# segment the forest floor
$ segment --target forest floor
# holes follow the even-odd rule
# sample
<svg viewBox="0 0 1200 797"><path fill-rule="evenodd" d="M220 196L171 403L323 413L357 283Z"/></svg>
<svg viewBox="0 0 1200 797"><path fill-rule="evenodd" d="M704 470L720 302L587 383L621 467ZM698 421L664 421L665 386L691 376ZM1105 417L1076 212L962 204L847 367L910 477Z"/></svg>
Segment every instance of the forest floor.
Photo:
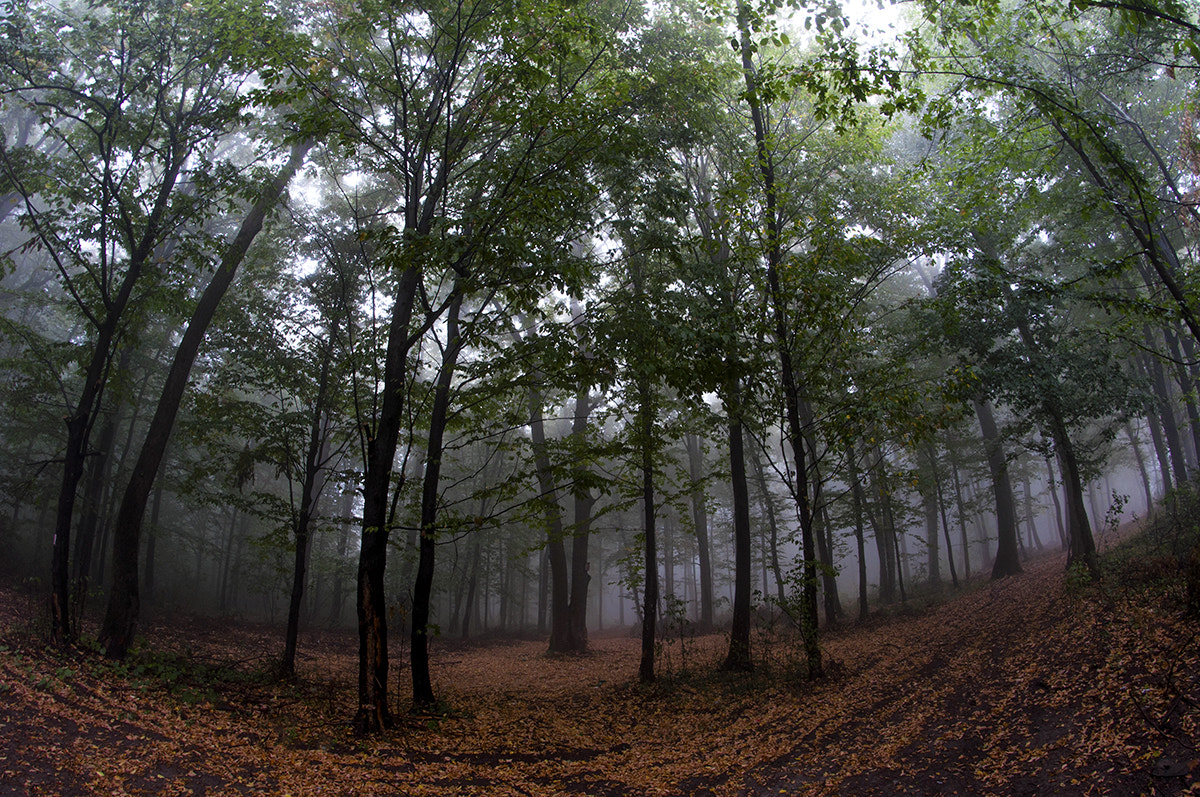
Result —
<svg viewBox="0 0 1200 797"><path fill-rule="evenodd" d="M755 640L758 672L736 677L717 670L727 641L720 634L664 642L657 685L637 685L639 640L629 635L596 637L589 656L547 657L544 641L435 642L433 669L446 714L426 717L400 711L397 729L379 738L356 738L348 727L354 708L355 636L314 630L302 635L299 680L284 684L265 675L282 645L279 630L191 617L148 623L141 649L122 665L109 664L93 652L49 651L36 625L33 599L13 589L0 590L0 795L235 794L322 795L971 795L1200 794L1200 642L1196 621L1184 618L1181 569L1140 555L1123 559L1121 574L1090 585L1068 575L1061 554L1026 563L1025 574L996 582L979 581L939 601L924 599L822 637L828 677L813 683L794 677L801 650L786 634L760 634ZM395 686L403 700L409 672L398 654Z"/></svg>

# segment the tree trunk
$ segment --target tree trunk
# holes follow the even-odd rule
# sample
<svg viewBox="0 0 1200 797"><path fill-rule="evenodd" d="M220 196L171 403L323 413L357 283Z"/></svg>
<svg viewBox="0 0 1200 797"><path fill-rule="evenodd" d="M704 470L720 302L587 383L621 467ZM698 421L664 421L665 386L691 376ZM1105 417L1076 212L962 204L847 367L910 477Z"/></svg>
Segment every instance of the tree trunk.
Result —
<svg viewBox="0 0 1200 797"><path fill-rule="evenodd" d="M864 525L863 518L865 508L860 474L858 469L857 455L852 445L847 448L847 457L848 477L851 483L858 564L859 620L864 621L869 615L868 595L867 586L867 569L865 557Z"/></svg>
<svg viewBox="0 0 1200 797"><path fill-rule="evenodd" d="M740 0L737 7L738 46L755 135L756 155L764 193L764 223L767 239L766 256L769 299L774 321L774 335L781 368L781 377L790 442L795 463L795 494L798 506L804 559L804 582L802 604L801 631L804 641L809 678L822 677L823 669L818 634L816 565L817 554L808 494L807 471L803 432L799 417L801 394L793 369L787 305L779 280L779 265L782 258L782 249L773 158L769 142L770 135L761 103L756 69L753 62L755 46L752 40L749 8Z"/></svg>
<svg viewBox="0 0 1200 797"><path fill-rule="evenodd" d="M1067 506L1067 528L1070 545L1068 556L1068 566L1082 562L1093 576L1098 575L1099 569L1094 539L1084 503L1084 490L1073 446L1061 417L1051 413L1049 420L1062 475Z"/></svg>
<svg viewBox="0 0 1200 797"><path fill-rule="evenodd" d="M311 546L311 522L324 486L323 466L328 455L327 403L328 387L333 356L333 341L337 335L336 322L329 331L323 348L316 400L311 413L308 445L306 452L300 503L293 527L294 549L293 577L284 647L280 669L282 677L294 677L300 618Z"/></svg>
<svg viewBox="0 0 1200 797"><path fill-rule="evenodd" d="M769 567L775 583L777 600L781 606L785 605L786 595L779 554L778 523L773 497L770 491L760 453L757 447L752 447L750 457L763 511L766 518L769 535L768 546L764 560L764 569ZM764 573L763 596L768 592L765 571Z"/></svg>
<svg viewBox="0 0 1200 797"><path fill-rule="evenodd" d="M436 704L430 674L428 649L430 630L430 613L436 548L440 471L444 452L443 441L449 409L452 380L464 342L459 328L462 294L456 282L447 317L446 341L441 368L438 377L431 411L425 473L422 488L421 516L418 569L413 589L413 597L410 664L412 669L413 703L419 709L428 709Z"/></svg>
<svg viewBox="0 0 1200 797"><path fill-rule="evenodd" d="M1161 361L1154 355L1147 352L1142 355L1145 370L1150 374L1155 400L1155 411L1160 422L1170 456L1173 480L1177 486L1187 483L1188 475L1183 444L1176 420L1171 395ZM1144 334L1148 347L1153 345L1154 340L1146 330Z"/></svg>
<svg viewBox="0 0 1200 797"><path fill-rule="evenodd" d="M958 465L952 452L950 456L951 471L954 485L956 508L960 529L960 535L963 554L963 561L964 579L969 580L972 575L970 556L970 542L967 529L966 517L967 517Z"/></svg>
<svg viewBox="0 0 1200 797"><path fill-rule="evenodd" d="M531 389L529 395L531 440L540 493L544 506L544 519L547 538L546 549L550 585L550 628L549 651L553 653L563 653L571 651L568 570L561 507L559 503L546 444L542 411L543 398L539 390Z"/></svg>
<svg viewBox="0 0 1200 797"><path fill-rule="evenodd" d="M941 476L937 464L936 453L931 445L929 449L930 460L933 465L933 472L934 492L939 511L946 549L946 557L952 580L953 587L957 589L959 585L953 554L950 529L947 515ZM965 544L965 534L963 540Z"/></svg>
<svg viewBox="0 0 1200 797"><path fill-rule="evenodd" d="M1036 550L1040 552L1044 550L1044 546L1037 532L1034 513L1034 502L1029 478L1027 473L1022 473L1022 483L1024 495L1024 499L1023 503L1026 526L1029 531L1030 540Z"/></svg>
<svg viewBox="0 0 1200 797"><path fill-rule="evenodd" d="M107 613L100 634L100 640L110 658L123 659L132 641L139 610L138 577L138 554L141 527L152 486L158 472L187 384L192 366L210 324L246 253L289 183L301 166L314 142L307 140L293 145L289 159L272 181L265 187L244 219L237 233L227 248L208 285L195 306L165 381L157 407L146 434L140 454L118 510L113 547L113 578Z"/></svg>
<svg viewBox="0 0 1200 797"><path fill-rule="evenodd" d="M1139 441L1134 432L1132 424L1128 420L1122 425L1125 432L1137 465L1145 496L1145 510L1148 515L1153 511L1154 503L1154 495L1144 455L1141 449Z"/></svg>
<svg viewBox="0 0 1200 797"><path fill-rule="evenodd" d="M655 642L659 595L653 461L653 414L654 410L651 387L648 377L642 376L639 380L639 435L641 439L641 459L644 549L644 591L642 605L642 626L641 655L639 667L639 681L644 684L653 682L655 678Z"/></svg>
<svg viewBox="0 0 1200 797"><path fill-rule="evenodd" d="M752 574L749 499L745 465L742 417L742 395L740 382L735 378L728 382L725 392L732 487L735 569L733 610L729 649L723 665L724 670L745 672L753 669L750 646Z"/></svg>
<svg viewBox="0 0 1200 797"><path fill-rule="evenodd" d="M107 413L89 469L89 476L84 491L82 512L74 548L73 583L74 602L72 638L77 636L85 607L96 540L96 533L102 521L104 494L111 482L113 451L120 408L117 404ZM122 351L119 368L125 371L128 367L132 349L127 345Z"/></svg>
<svg viewBox="0 0 1200 797"><path fill-rule="evenodd" d="M925 481L921 492L926 531L928 581L934 585L939 585L941 581L938 538L939 534L938 523L939 498L937 489L936 460L934 452L925 449L929 474Z"/></svg>
<svg viewBox="0 0 1200 797"><path fill-rule="evenodd" d="M585 385L576 391L575 414L573 421L572 436L577 459L575 486L573 490L573 505L574 530L572 536L570 597L568 612L568 647L573 652L582 653L588 651L587 608L590 577L588 552L591 534L592 511L595 500L586 484L586 466L582 453L587 445L586 433L591 409L589 388Z"/></svg>
<svg viewBox="0 0 1200 797"><path fill-rule="evenodd" d="M972 399L980 426L987 460L992 479L995 500L998 540L997 551L992 570L992 579L998 579L1021 573L1017 540L1015 503L1008 471L1008 463L994 418L990 403L982 395Z"/></svg>
<svg viewBox="0 0 1200 797"><path fill-rule="evenodd" d="M337 549L337 566L334 574L331 595L330 611L328 623L332 628L340 625L344 602L343 564L348 553L353 519L353 504L355 496L355 492L352 487L343 485L339 515L340 519Z"/></svg>
<svg viewBox="0 0 1200 797"><path fill-rule="evenodd" d="M712 629L714 622L713 586L711 556L708 530L707 493L703 486L705 482L703 451L701 439L697 435L687 434L685 438L685 447L688 453L691 505L696 536L699 573L699 600L700 610L699 625L702 630Z"/></svg>

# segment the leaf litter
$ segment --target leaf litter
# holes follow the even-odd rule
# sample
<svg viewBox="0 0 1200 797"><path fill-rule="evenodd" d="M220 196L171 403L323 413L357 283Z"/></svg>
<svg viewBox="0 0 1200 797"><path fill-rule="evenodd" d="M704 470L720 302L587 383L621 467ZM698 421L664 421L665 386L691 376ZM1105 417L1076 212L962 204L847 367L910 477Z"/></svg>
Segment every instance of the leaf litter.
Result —
<svg viewBox="0 0 1200 797"><path fill-rule="evenodd" d="M543 640L436 641L432 665L443 712L410 714L402 639L392 640L396 727L377 738L356 738L348 725L355 699L355 635L314 629L302 636L297 680L284 683L268 676L282 639L278 629L192 617L161 618L147 625L143 648L122 666L107 663L92 651L58 652L47 649L28 622L35 604L17 590L0 591L0 794L59 795L569 795L825 795L1200 794L1200 637L1170 594L1077 589L1068 584L1061 555L1032 562L1020 577L978 584L940 605L902 607L822 638L830 676L814 683L802 678L800 646L784 634L761 634L754 640L759 669L748 677L719 672L727 638L717 634L664 642L658 684L636 684L640 640L631 634L595 634L586 656L548 656Z"/></svg>

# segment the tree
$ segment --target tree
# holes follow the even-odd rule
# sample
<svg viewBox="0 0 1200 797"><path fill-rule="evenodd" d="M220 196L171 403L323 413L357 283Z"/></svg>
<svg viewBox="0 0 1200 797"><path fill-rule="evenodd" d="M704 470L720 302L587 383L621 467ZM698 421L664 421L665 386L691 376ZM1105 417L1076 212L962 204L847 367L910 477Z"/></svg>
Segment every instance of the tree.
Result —
<svg viewBox="0 0 1200 797"><path fill-rule="evenodd" d="M109 658L123 658L132 642L140 605L138 581L139 573L138 563L141 528L149 497L166 449L195 358L219 306L250 246L288 185L299 170L314 142L309 138L292 146L289 158L262 190L215 268L212 278L197 302L174 357L131 478L128 483L117 514L113 547L113 581L106 613L99 637Z"/></svg>
<svg viewBox="0 0 1200 797"><path fill-rule="evenodd" d="M253 5L235 8L213 3L130 4L121 1L85 7L25 5L11 17L2 57L6 100L36 111L41 131L40 149L3 147L0 163L6 183L20 199L21 219L34 246L46 252L87 333L77 353L82 377L67 402L63 477L59 493L52 568L54 635L60 641L69 641L68 562L76 492L115 355L122 341L136 341L138 329L170 280L188 279L193 264L210 256L222 243L204 230L204 222L226 209L245 186L237 171L238 152L230 145L251 95L242 88L249 75L242 24L256 21L259 35L271 35L267 16Z"/></svg>
<svg viewBox="0 0 1200 797"><path fill-rule="evenodd" d="M422 305L428 287L450 271L475 279L470 265L493 244L503 247L502 272L483 281L482 291L506 280L514 291L534 292L550 280L543 269L562 261L548 255L574 237L566 231L593 193L580 170L621 117L610 112L621 102L619 85L601 81L615 47L613 35L626 22L612 8L528 3L523 0L465 0L445 6L400 9L372 3L327 20L330 62L339 64L339 78L329 90L337 118L336 131L346 146L374 161L371 178L394 198L391 217L401 221L377 230L380 254L392 272L386 283L391 301L377 408L360 423L366 434L363 534L359 573L360 696L355 726L362 732L376 732L392 724L388 704L384 579L393 489L392 471L400 437L414 347L451 305L453 294L439 294L436 304ZM508 258L507 253L533 241L537 258ZM557 238L536 237L551 215L559 221Z"/></svg>

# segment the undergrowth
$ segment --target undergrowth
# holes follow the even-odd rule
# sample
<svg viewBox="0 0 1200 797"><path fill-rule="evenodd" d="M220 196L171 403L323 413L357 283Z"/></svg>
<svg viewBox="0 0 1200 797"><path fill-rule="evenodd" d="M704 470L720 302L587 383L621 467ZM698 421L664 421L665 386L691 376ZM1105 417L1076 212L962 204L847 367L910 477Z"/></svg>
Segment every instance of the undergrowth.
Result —
<svg viewBox="0 0 1200 797"><path fill-rule="evenodd" d="M1200 550L1200 488L1193 482L1166 493L1155 512L1145 522L1143 531L1105 553L1101 558L1101 578L1098 587L1108 599L1139 597L1165 600L1173 610L1196 610L1197 595L1200 591L1200 570L1196 567Z"/></svg>

